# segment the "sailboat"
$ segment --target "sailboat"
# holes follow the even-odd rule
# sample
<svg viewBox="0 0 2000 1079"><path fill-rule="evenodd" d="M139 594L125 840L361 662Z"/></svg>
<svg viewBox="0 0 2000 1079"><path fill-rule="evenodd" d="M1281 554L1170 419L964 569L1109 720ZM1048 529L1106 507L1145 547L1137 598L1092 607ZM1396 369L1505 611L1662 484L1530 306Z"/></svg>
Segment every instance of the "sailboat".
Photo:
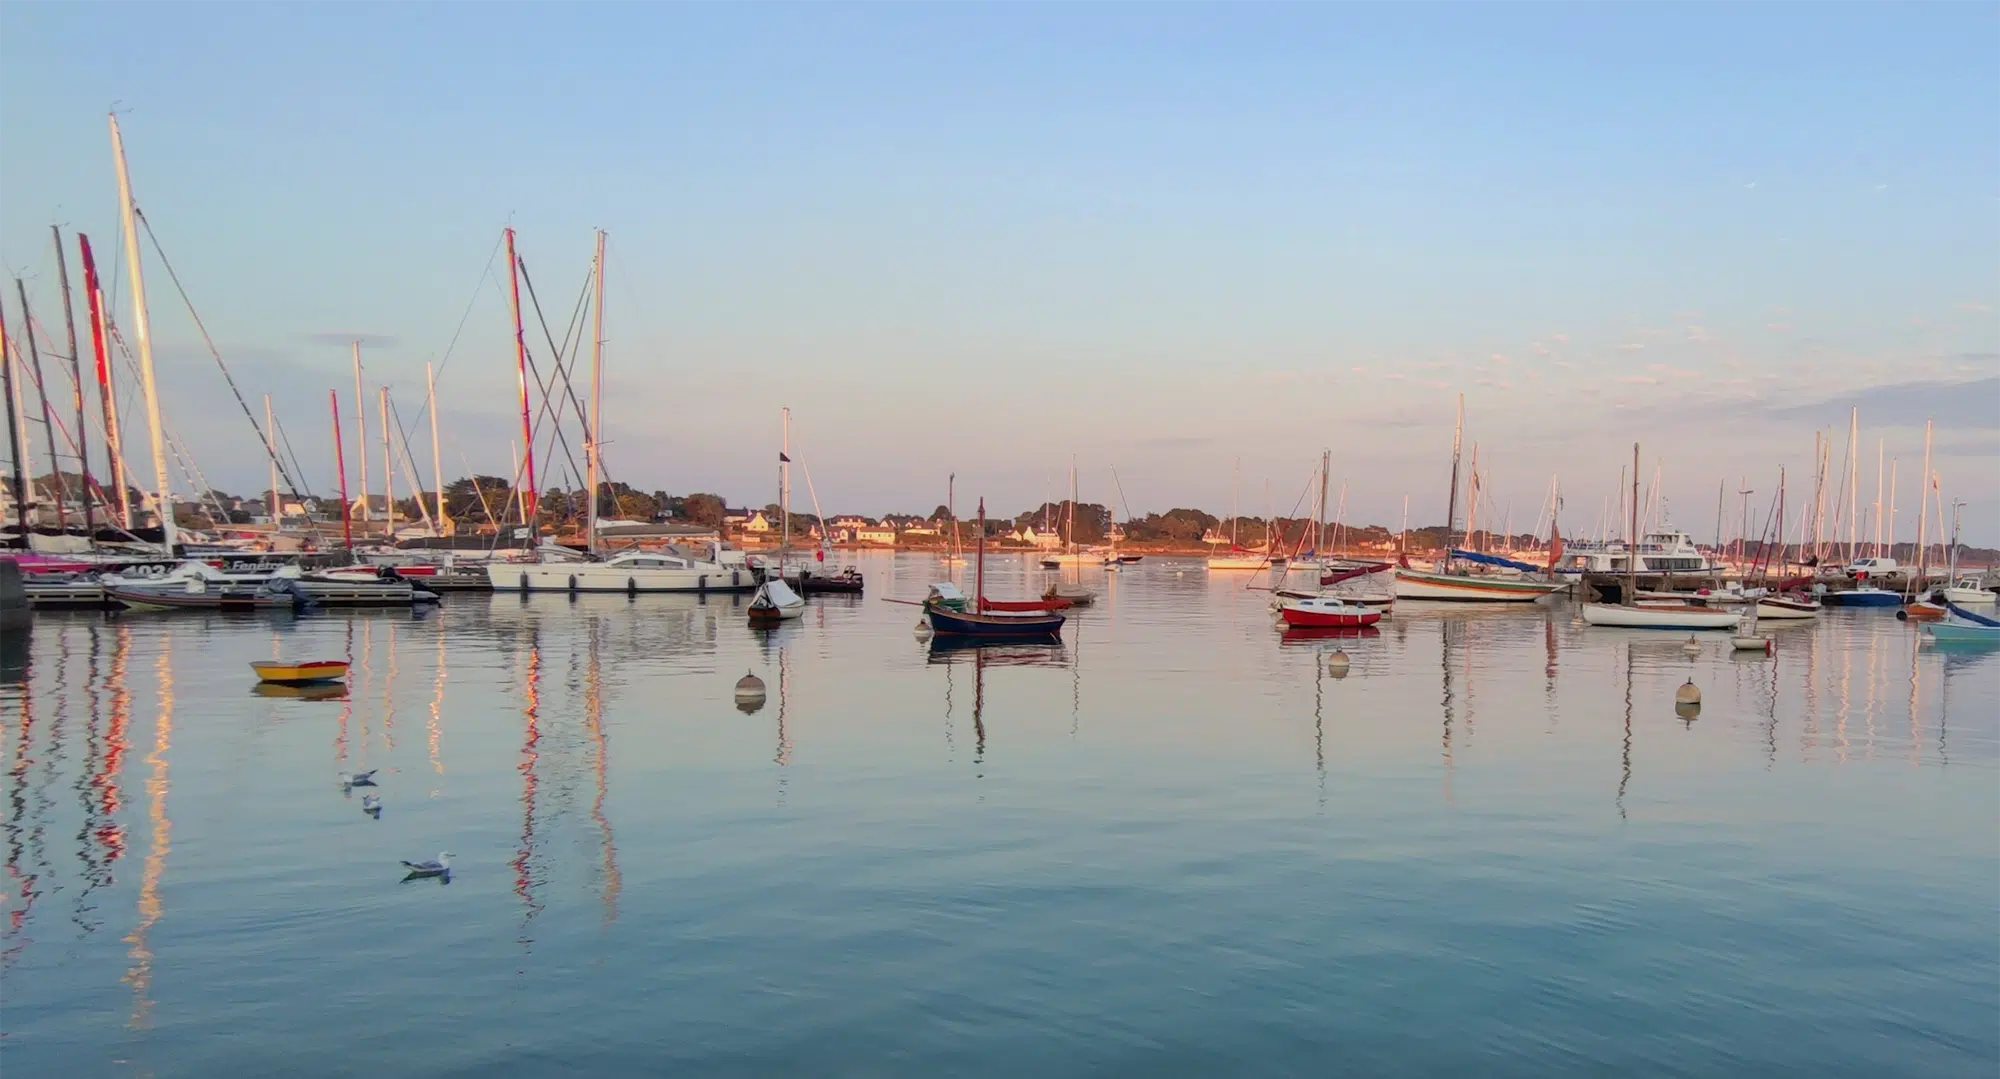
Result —
<svg viewBox="0 0 2000 1079"><path fill-rule="evenodd" d="M1623 604L1586 603L1580 615L1587 625L1628 628L1685 630L1736 629L1743 618L1742 613L1686 603L1637 603L1637 558L1627 559L1625 587L1622 592ZM1634 451L1631 535L1639 533L1638 471L1639 447L1635 442Z"/></svg>
<svg viewBox="0 0 2000 1079"><path fill-rule="evenodd" d="M940 564L947 567L963 566L969 563L961 551L958 524L955 513L955 472L948 476L948 494L947 507L950 531L950 535L945 552L940 557Z"/></svg>
<svg viewBox="0 0 2000 1079"><path fill-rule="evenodd" d="M783 434L779 459L779 513L781 520L780 545L774 569L758 587L747 609L748 620L752 626L767 626L801 617L806 607L805 599L792 589L785 579L787 557L789 553L790 496L789 408L781 408Z"/></svg>
<svg viewBox="0 0 2000 1079"><path fill-rule="evenodd" d="M1096 556L1081 553L1075 539L1075 511L1078 497L1076 469L1073 458L1071 473L1071 488L1066 525L1068 551L1060 555L1058 565L1076 567L1077 579L1073 582L1065 582L1059 578L1044 592L1044 600L1063 600L1074 606L1087 606L1094 602L1095 592L1083 586L1080 579L1081 567L1087 563L1095 564Z"/></svg>
<svg viewBox="0 0 2000 1079"><path fill-rule="evenodd" d="M1212 571L1254 571L1263 569L1268 561L1263 555L1245 551L1238 541L1238 497L1240 486L1240 464L1233 470L1231 515L1230 552L1224 555L1212 554L1206 559L1206 568Z"/></svg>
<svg viewBox="0 0 2000 1079"><path fill-rule="evenodd" d="M1395 569L1395 594L1398 599L1435 601L1532 603L1568 587L1567 581L1533 580L1526 577L1493 573L1473 574L1457 567L1460 560L1498 564L1508 569L1535 570L1539 568L1487 555L1474 556L1453 548L1451 542L1456 513L1463 432L1463 394L1460 394L1455 428L1444 554L1433 571L1423 571L1402 567Z"/></svg>
<svg viewBox="0 0 2000 1079"><path fill-rule="evenodd" d="M987 605L983 590L983 575L986 525L983 497L979 502L977 551L975 559L975 590L972 611L959 610L947 605L942 586L933 586L932 597L924 602L925 615L935 637L950 637L971 640L1019 641L1026 640L1056 641L1067 618L1061 614L1050 611L1014 614L986 613Z"/></svg>

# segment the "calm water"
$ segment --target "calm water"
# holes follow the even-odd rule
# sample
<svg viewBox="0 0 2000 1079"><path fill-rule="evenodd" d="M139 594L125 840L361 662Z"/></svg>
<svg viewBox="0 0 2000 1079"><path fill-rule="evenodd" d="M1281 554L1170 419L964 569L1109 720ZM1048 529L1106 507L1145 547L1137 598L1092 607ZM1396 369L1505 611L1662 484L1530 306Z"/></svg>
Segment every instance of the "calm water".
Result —
<svg viewBox="0 0 2000 1079"><path fill-rule="evenodd" d="M1731 656L1720 637L1690 658L1678 637L1581 628L1567 609L1402 609L1368 637L1286 643L1245 581L1155 559L1107 582L1104 603L1074 619L1061 648L934 656L912 636L916 613L879 597L920 595L933 562L869 558L870 596L817 599L803 623L755 636L735 601L459 597L432 615L43 617L1 701L7 918L0 946L0 1070L12 1076L803 1074L828 1075L1994 1075L2000 1050L2000 654L1919 648L1909 627L1867 610L1781 628L1776 658ZM336 700L271 699L251 692L251 659L354 657L352 695ZM457 853L452 880L402 883L398 859ZM379 820L333 777L378 767ZM770 683L762 711L739 713L731 689L747 668ZM1706 696L1698 719L1676 716L1672 693L1690 675ZM1023 595L1027 570L1010 562L991 593ZM1338 680L1319 661L1337 644L1353 661Z"/></svg>

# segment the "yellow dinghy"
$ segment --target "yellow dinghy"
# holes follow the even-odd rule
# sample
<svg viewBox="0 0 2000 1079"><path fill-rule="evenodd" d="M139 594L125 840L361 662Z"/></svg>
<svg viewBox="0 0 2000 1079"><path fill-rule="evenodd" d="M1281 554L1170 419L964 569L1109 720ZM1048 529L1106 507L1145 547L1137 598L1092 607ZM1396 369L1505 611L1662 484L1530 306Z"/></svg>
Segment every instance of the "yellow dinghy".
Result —
<svg viewBox="0 0 2000 1079"><path fill-rule="evenodd" d="M260 680L265 682L287 684L303 684L336 681L345 677L349 667L348 661L316 661L301 663L291 663L265 661L250 663Z"/></svg>

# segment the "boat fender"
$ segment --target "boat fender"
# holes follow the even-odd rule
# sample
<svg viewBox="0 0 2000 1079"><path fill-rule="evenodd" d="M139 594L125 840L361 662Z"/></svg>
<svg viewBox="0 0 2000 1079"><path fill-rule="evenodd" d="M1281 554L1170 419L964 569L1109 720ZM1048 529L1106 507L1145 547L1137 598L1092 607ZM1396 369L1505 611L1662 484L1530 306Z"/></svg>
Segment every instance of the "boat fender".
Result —
<svg viewBox="0 0 2000 1079"><path fill-rule="evenodd" d="M697 592L701 595L705 595L707 591L707 574L702 574L698 576L697 585Z"/></svg>
<svg viewBox="0 0 2000 1079"><path fill-rule="evenodd" d="M1896 620L1904 622L1908 622L1908 613L1906 609L1899 608L1895 613Z"/></svg>
<svg viewBox="0 0 2000 1079"><path fill-rule="evenodd" d="M636 577L628 577L626 592L627 591L628 598L635 598L638 591L636 583Z"/></svg>
<svg viewBox="0 0 2000 1079"><path fill-rule="evenodd" d="M530 590L529 579L528 575L523 571L519 576L519 588L521 592L525 594Z"/></svg>
<svg viewBox="0 0 2000 1079"><path fill-rule="evenodd" d="M732 588L736 588L740 587L740 570L731 570L731 584Z"/></svg>
<svg viewBox="0 0 2000 1079"><path fill-rule="evenodd" d="M568 593L573 600L577 594L578 584L576 575L572 574L568 576Z"/></svg>

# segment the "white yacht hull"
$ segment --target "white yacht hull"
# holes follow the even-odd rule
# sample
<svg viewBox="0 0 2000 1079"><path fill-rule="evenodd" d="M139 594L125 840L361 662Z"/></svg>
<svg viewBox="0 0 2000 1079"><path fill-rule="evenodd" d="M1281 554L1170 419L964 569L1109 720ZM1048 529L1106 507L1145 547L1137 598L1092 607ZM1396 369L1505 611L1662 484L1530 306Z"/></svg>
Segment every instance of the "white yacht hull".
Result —
<svg viewBox="0 0 2000 1079"><path fill-rule="evenodd" d="M1740 613L1693 606L1651 606L1629 607L1598 604L1585 604L1581 614L1588 625L1626 628L1686 630L1735 629L1743 619Z"/></svg>

